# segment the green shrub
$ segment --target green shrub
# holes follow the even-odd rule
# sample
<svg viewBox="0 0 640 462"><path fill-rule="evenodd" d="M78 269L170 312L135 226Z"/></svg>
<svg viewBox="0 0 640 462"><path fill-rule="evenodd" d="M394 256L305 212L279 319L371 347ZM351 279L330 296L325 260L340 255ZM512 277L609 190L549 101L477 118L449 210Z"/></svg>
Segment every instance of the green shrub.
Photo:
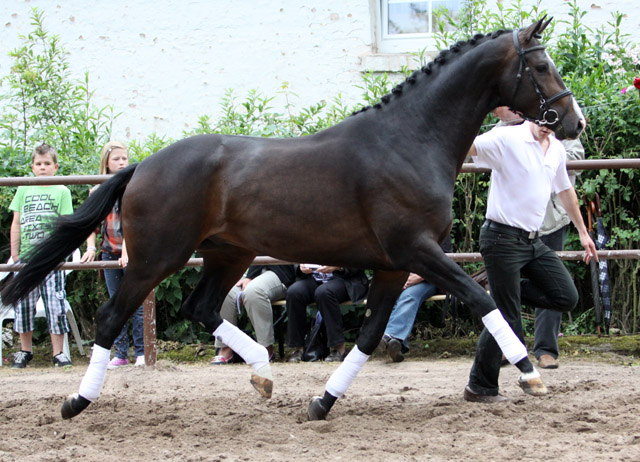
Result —
<svg viewBox="0 0 640 462"><path fill-rule="evenodd" d="M576 0L569 0L566 4L569 21L557 21L545 30L543 39L568 87L572 90L588 121L587 129L581 138L588 158L637 158L640 150L640 102L638 92L632 88L623 95L621 90L632 86L633 79L640 74L638 51L621 29L624 14L615 12L610 21L593 30L583 24L583 19L588 13L580 8ZM610 248L623 249L640 248L640 232L637 171L632 169L616 170L588 170L579 175L576 189L579 197L592 199L597 192L601 197L603 222L611 234ZM443 46L476 33L485 33L498 29L524 27L545 14L537 4L527 11L523 9L522 2L498 3L498 12L494 13L487 8L486 0L470 0L458 20L445 15L456 27L454 31L447 32L441 27L437 42ZM459 175L454 202L454 238L459 250L473 251L485 209L488 183L484 175ZM638 303L637 286L640 263L636 260L612 260L609 264L612 286L613 326L621 328L623 332L638 332ZM576 281L580 294L580 304L577 310L578 320L591 316L589 322L571 323L572 329L582 328L584 332L592 332L595 321L589 271L582 263L571 262L567 264ZM566 249L583 250L576 234L569 234Z"/></svg>
<svg viewBox="0 0 640 462"><path fill-rule="evenodd" d="M3 176L30 176L31 153L34 147L44 142L56 147L59 155L59 175L98 174L100 147L109 139L112 121L116 116L110 106L99 108L93 106L88 73L81 82L70 79L66 52L58 37L47 32L44 27L44 12L34 8L32 15L33 32L21 37L23 45L8 53L14 60L9 74L2 77L2 85L8 88L7 94L2 95L2 114L0 118L0 168ZM106 291L98 281L97 271L74 271L66 284L68 297L81 326L86 329L85 336L93 336L93 317L96 307L106 300ZM3 188L0 192L0 208L5 212L0 215L0 259L5 262L9 256L9 233L12 217L8 210L16 188ZM73 201L76 206L86 198L89 189L88 185L70 185Z"/></svg>
<svg viewBox="0 0 640 462"><path fill-rule="evenodd" d="M0 119L0 166L3 176L20 176L29 174L30 151L42 140L57 147L60 153L60 174L96 174L98 169L100 147L109 139L113 120L117 117L110 106L96 108L91 101L93 95L88 74L83 81L71 81L64 49L58 38L47 33L43 25L44 13L33 9L34 32L23 37L23 46L11 52L15 64L1 82L11 90L3 99L3 113ZM545 32L544 40L561 73L590 121L582 140L589 158L611 158L638 157L640 142L640 108L638 92L633 89L622 95L621 89L632 86L633 78L639 74L638 55L621 30L623 15L617 12L608 23L594 30L584 26L583 19L587 13L579 8L576 0L566 2L569 21L554 21ZM296 97L286 82L280 91L287 102L283 112L275 112L270 105L274 98L252 90L243 98L238 98L230 88L222 99L218 115L202 115L195 129L183 133L183 137L199 134L214 133L268 137L291 137L312 134L338 123L359 107L346 105L338 94L331 102L322 101L297 111L292 101ZM592 197L597 192L601 195L603 219L612 236L611 248L639 248L640 234L637 171L629 169L584 171L579 178L577 188L580 197ZM473 35L506 28L525 27L544 15L539 2L525 9L522 1L499 2L496 12L489 11L486 0L469 0L457 19L443 14L436 37L440 48ZM161 283L156 291L158 337L192 343L208 340L210 334L183 320L179 308L198 280L200 268L185 268ZM457 179L453 207L454 219L452 235L456 251L477 252L477 237L484 217L489 179L487 175L462 174ZM610 262L614 312L613 323L624 332L638 331L638 278L640 267L637 259ZM95 310L106 298L106 289L94 271L74 271L67 282L68 296L88 339L93 335L93 317ZM593 306L588 268L580 263L568 263L580 293L580 304L573 316L566 319L565 329L571 333L592 332L594 327ZM364 72L362 83L362 105L374 104L413 69L406 68L397 76L373 72ZM465 307L457 320L449 319L432 329L423 329L426 339L436 335L467 334L481 327ZM131 141L129 148L131 161L140 161L176 140L151 133L146 139ZM351 340L364 315L360 309L345 307L345 327ZM11 216L5 212L0 218L0 250L8 247ZM16 188L3 188L0 193L0 205L6 211ZM83 201L89 188L81 185L70 187L76 205ZM440 314L436 311L419 315L419 322L435 324ZM415 52L415 69L419 68L427 61L425 49ZM580 245L575 234L569 234L567 249L579 249ZM447 32L443 25L445 19L456 26ZM480 264L463 265L472 273ZM496 121L489 116L484 130ZM0 256L6 260L9 253L5 250Z"/></svg>

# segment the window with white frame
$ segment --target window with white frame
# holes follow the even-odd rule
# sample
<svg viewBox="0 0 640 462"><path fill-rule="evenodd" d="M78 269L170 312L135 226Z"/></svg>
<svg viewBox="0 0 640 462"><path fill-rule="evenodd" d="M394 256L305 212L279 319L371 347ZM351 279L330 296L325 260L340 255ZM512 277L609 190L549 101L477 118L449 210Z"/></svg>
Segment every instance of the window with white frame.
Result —
<svg viewBox="0 0 640 462"><path fill-rule="evenodd" d="M396 0L371 0L375 5L377 51L381 53L397 53L416 52L426 47L434 47L435 43L432 37L436 27L437 11L446 9L450 15L456 16L459 12L463 0L428 0L418 1Z"/></svg>

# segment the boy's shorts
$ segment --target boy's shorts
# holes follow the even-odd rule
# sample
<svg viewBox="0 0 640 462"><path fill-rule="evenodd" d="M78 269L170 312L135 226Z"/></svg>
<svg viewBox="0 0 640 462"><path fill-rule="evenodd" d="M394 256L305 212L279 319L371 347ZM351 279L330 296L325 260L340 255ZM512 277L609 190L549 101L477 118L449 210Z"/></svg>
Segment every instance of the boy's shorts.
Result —
<svg viewBox="0 0 640 462"><path fill-rule="evenodd" d="M39 298L42 297L50 334L61 334L68 333L70 329L67 319L65 302L66 296L64 288L65 280L65 275L64 271L53 271L47 275L46 279L24 299L18 302L15 306L15 311L14 330L19 333L31 332L35 329L36 305Z"/></svg>

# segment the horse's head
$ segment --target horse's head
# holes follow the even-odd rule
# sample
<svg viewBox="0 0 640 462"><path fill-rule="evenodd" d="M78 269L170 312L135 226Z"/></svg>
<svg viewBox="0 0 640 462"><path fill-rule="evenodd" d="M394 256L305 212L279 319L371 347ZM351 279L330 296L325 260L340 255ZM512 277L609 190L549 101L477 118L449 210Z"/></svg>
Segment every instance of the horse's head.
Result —
<svg viewBox="0 0 640 462"><path fill-rule="evenodd" d="M514 30L511 37L513 53L508 53L507 58L511 62L506 66L514 72L507 72L503 78L501 98L515 111L527 119L546 126L553 130L559 139L577 138L585 127L586 123L582 113L570 90L568 90L559 74L553 61L538 40L542 31L547 27L551 20L542 19L523 30Z"/></svg>

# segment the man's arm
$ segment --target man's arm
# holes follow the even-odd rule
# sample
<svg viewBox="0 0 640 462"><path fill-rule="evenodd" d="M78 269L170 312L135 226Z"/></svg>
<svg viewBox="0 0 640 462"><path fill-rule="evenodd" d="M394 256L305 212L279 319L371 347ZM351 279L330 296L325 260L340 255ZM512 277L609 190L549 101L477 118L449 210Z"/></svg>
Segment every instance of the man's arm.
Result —
<svg viewBox="0 0 640 462"><path fill-rule="evenodd" d="M477 151L475 147L475 144L472 144L472 145L468 152L468 156L477 156Z"/></svg>
<svg viewBox="0 0 640 462"><path fill-rule="evenodd" d="M589 235L580 212L578 199L574 188L569 188L557 194L570 219L578 230L581 243L585 249L586 253L584 259L585 263L589 263L592 257L595 257L596 261L599 261L595 245L593 241Z"/></svg>
<svg viewBox="0 0 640 462"><path fill-rule="evenodd" d="M563 140L562 143L566 151L566 157L567 161L585 160L585 153L584 148L580 141L577 139L575 140ZM576 170L572 170L568 172L571 183L575 186L576 177L582 173L582 171Z"/></svg>
<svg viewBox="0 0 640 462"><path fill-rule="evenodd" d="M585 153L584 148L580 141L576 139L577 140L563 140L562 143L567 153L567 161L585 160Z"/></svg>

